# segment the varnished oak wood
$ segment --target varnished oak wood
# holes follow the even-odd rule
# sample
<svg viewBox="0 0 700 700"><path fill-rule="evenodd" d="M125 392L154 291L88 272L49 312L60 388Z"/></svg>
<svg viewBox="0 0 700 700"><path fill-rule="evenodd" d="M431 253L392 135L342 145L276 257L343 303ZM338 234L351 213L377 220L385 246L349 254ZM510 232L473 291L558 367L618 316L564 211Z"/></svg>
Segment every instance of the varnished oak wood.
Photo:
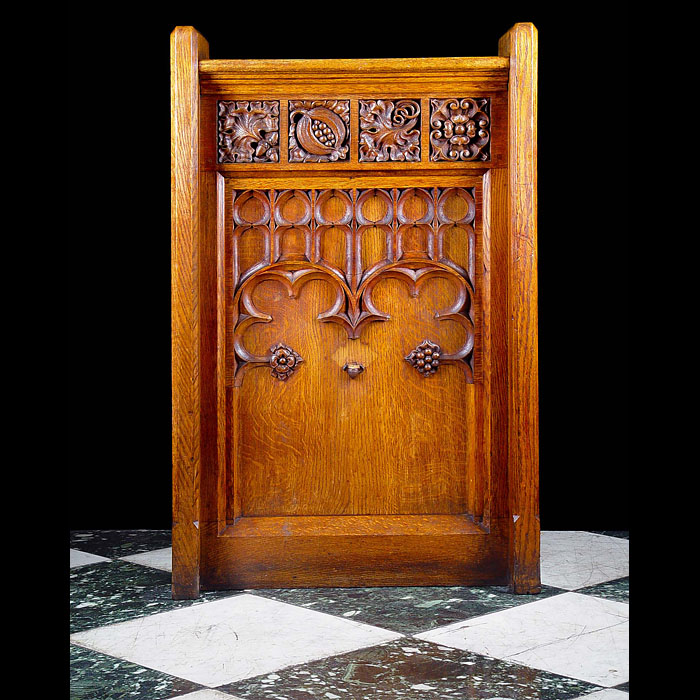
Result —
<svg viewBox="0 0 700 700"><path fill-rule="evenodd" d="M198 68L199 60L208 57L208 44L192 27L178 27L171 33L171 135L172 297L172 424L173 492L173 570L172 589L174 598L192 598L199 594L200 545L199 520L199 490L201 457L200 334L199 289L200 217L202 208L199 178L199 91Z"/></svg>
<svg viewBox="0 0 700 700"><path fill-rule="evenodd" d="M253 61L209 60L205 42L192 27L177 27L172 36L173 190L173 596L191 599L201 590L245 587L510 584L517 593L535 592L539 586L537 512L535 187L534 180L536 44L532 25L516 25L501 43L500 56L475 58ZM391 120L403 105L411 123ZM431 110L440 106L440 124L434 123Z"/></svg>
<svg viewBox="0 0 700 700"><path fill-rule="evenodd" d="M499 42L499 54L510 57L509 98L509 212L508 333L509 361L508 368L509 390L508 417L508 477L512 519L511 564L511 584L515 593L537 593L540 589L539 549L540 543L539 498L539 424L537 313L537 83L538 57L537 29L531 24L516 24Z"/></svg>

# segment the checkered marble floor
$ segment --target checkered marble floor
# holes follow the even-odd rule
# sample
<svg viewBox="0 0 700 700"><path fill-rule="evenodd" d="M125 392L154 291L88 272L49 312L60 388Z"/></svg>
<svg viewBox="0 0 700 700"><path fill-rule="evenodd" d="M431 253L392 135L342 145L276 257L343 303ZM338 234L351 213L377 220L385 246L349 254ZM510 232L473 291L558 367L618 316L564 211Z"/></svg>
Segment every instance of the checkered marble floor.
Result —
<svg viewBox="0 0 700 700"><path fill-rule="evenodd" d="M170 531L122 530L118 531L73 531L70 542L70 653L71 697L75 700L237 700L430 700L434 699L497 700L628 700L629 534L617 532L546 531L541 534L542 593L535 596L513 596L503 587L460 587L250 590L205 593L196 601L172 601L170 589L171 554Z"/></svg>

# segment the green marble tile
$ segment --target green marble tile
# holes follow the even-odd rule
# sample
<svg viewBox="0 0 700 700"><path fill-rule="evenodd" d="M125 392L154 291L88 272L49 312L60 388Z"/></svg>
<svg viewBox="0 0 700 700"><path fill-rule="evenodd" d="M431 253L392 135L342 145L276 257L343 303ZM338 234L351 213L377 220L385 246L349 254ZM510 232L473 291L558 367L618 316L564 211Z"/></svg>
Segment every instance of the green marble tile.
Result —
<svg viewBox="0 0 700 700"><path fill-rule="evenodd" d="M312 700L317 698L325 700L431 700L435 699L474 700L568 700L601 689L589 683L414 639L404 639L393 642L280 670L273 673L219 687L221 691L249 700Z"/></svg>
<svg viewBox="0 0 700 700"><path fill-rule="evenodd" d="M407 634L414 634L455 622L542 599L563 592L561 589L544 586L541 594L530 596L509 594L507 587L488 587L398 587L299 589L269 589L248 591L256 595L260 595L314 610L323 612Z"/></svg>
<svg viewBox="0 0 700 700"><path fill-rule="evenodd" d="M173 609L239 594L235 591L204 592L195 600L172 600L170 572L160 570L124 561L111 561L72 569L70 573L70 632L73 633L91 628L124 621Z"/></svg>
<svg viewBox="0 0 700 700"><path fill-rule="evenodd" d="M575 590L577 593L581 593L618 601L619 602L629 603L629 577L622 578Z"/></svg>
<svg viewBox="0 0 700 700"><path fill-rule="evenodd" d="M70 532L70 547L75 549L110 558L117 558L133 554L160 549L171 546L171 530L76 530Z"/></svg>
<svg viewBox="0 0 700 700"><path fill-rule="evenodd" d="M201 689L203 686L125 661L73 645L70 648L70 700L163 700L180 696Z"/></svg>

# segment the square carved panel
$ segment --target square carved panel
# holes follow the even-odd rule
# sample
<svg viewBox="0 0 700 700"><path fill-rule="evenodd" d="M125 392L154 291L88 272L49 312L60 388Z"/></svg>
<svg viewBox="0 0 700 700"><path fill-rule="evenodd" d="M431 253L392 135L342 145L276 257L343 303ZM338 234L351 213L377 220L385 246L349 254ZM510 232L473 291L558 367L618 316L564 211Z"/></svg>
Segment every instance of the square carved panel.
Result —
<svg viewBox="0 0 700 700"><path fill-rule="evenodd" d="M420 101L409 99L387 100L382 99L372 100L360 100L359 101L359 162L407 161L420 161L421 156L420 141Z"/></svg>
<svg viewBox="0 0 700 700"><path fill-rule="evenodd" d="M431 98L430 103L430 161L468 161L477 160L486 161L490 160L490 102L488 98L459 98L439 99Z"/></svg>
<svg viewBox="0 0 700 700"><path fill-rule="evenodd" d="M350 128L349 124L350 100L295 100L289 102L289 162L316 162L349 161Z"/></svg>
<svg viewBox="0 0 700 700"><path fill-rule="evenodd" d="M218 162L223 163L277 163L279 159L279 101L218 101Z"/></svg>

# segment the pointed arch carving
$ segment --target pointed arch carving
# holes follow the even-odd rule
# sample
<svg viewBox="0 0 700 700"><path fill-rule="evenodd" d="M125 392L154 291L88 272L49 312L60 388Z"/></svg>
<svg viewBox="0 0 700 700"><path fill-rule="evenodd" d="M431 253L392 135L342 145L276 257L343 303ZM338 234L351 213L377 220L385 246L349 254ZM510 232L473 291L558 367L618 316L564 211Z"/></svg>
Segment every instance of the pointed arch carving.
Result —
<svg viewBox="0 0 700 700"><path fill-rule="evenodd" d="M465 342L454 352L441 354L441 364L455 364L463 370L466 381L473 382L474 320L474 193L468 189L451 187L360 190L260 191L235 192L234 207L233 324L234 386L240 386L246 370L258 366L270 366L274 352L257 355L248 351L242 338L252 325L273 322L273 315L257 308L252 294L260 282L273 281L281 285L290 299L297 298L308 281L322 280L334 289L332 305L316 315L319 322L337 324L346 332L349 340L357 340L369 323L390 321L391 317L374 303L373 294L378 283L390 277L402 281L412 297L417 297L427 280L443 277L453 285L455 292L450 303L435 313L435 319L458 323L465 330ZM262 256L242 272L237 245L243 235L253 229L263 234ZM345 240L343 265L333 264L323 257L321 238L330 228L339 232ZM363 264L362 237L370 229L386 239L383 258L367 266ZM444 237L450 233L450 227L459 227L468 248L459 263L445 255ZM279 241L291 227L301 231L303 241L290 253ZM413 237L413 249L407 249L402 240L410 227L419 227L424 237ZM236 202L240 206L251 211L237 211Z"/></svg>

